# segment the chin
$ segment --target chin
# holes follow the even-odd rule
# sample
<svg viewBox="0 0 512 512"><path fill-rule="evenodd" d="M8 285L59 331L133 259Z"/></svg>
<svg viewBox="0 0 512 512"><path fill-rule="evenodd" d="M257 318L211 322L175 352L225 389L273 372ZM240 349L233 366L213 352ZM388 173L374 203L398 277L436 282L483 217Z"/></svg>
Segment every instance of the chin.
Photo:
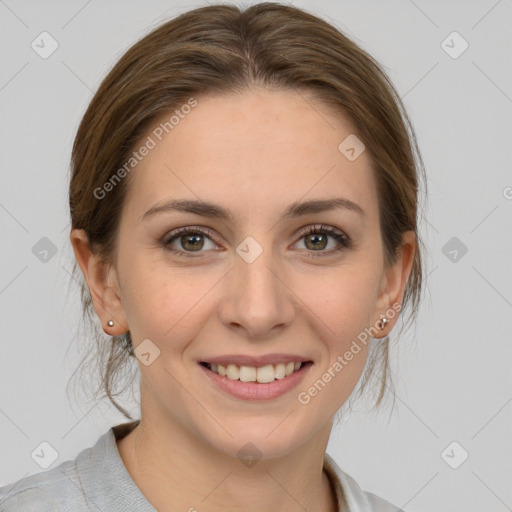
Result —
<svg viewBox="0 0 512 512"><path fill-rule="evenodd" d="M306 440L304 428L295 428L290 424L286 424L288 420L283 421L286 415L277 420L273 418L258 418L230 422L228 430L233 437L231 437L223 430L219 437L211 440L211 444L227 455L240 459L246 456L250 456L267 459L277 458L285 456L292 452Z"/></svg>

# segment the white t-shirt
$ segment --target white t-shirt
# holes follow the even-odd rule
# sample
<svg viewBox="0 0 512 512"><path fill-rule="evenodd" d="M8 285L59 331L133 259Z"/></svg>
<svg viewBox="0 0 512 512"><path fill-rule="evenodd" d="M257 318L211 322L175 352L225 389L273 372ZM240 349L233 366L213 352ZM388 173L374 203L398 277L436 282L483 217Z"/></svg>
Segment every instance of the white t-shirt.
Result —
<svg viewBox="0 0 512 512"><path fill-rule="evenodd" d="M95 445L80 452L74 460L68 460L53 468L24 478L0 488L0 512L127 512L131 511L144 512L152 512L156 511L138 488L125 467L116 445L116 439L120 439L126 435L138 424L138 420L112 427L98 439ZM335 490L339 512L404 512L386 501L370 493L363 492L355 480L341 470L327 453L323 466Z"/></svg>

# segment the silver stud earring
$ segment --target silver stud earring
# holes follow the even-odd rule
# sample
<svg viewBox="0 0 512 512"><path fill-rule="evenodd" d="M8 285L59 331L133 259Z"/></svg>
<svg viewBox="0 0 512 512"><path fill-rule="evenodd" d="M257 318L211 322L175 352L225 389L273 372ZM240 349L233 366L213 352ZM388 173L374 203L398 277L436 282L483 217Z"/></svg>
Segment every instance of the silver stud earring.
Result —
<svg viewBox="0 0 512 512"><path fill-rule="evenodd" d="M114 326L114 322L113 320L109 320L107 323L107 324L109 327L113 327Z"/></svg>
<svg viewBox="0 0 512 512"><path fill-rule="evenodd" d="M379 329L382 330L384 329L387 323L389 323L389 320L385 317L384 317L380 319L379 324Z"/></svg>

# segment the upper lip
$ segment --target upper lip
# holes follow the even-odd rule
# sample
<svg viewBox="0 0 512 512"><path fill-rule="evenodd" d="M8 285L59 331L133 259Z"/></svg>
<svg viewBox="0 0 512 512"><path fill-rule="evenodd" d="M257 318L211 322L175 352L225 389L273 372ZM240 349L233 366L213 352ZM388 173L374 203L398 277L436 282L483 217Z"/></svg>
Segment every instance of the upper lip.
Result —
<svg viewBox="0 0 512 512"><path fill-rule="evenodd" d="M273 364L296 362L306 362L310 360L295 354L273 353L275 354L268 354L259 356L241 355L235 355L233 354L211 357L201 360L201 362L225 365L230 364L234 364L238 366L243 366L258 367Z"/></svg>

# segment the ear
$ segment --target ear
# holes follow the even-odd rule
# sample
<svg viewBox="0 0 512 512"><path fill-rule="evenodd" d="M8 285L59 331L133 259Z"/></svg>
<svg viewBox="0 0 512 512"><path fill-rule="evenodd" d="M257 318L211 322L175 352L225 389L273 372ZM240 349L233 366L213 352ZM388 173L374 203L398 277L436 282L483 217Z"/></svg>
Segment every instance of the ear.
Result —
<svg viewBox="0 0 512 512"><path fill-rule="evenodd" d="M402 239L402 244L398 251L396 262L391 266L387 267L384 272L376 305L372 326L376 326L378 321L384 316L386 311L390 309L396 310L397 303L401 306L406 286L412 267L416 250L416 234L412 231L403 232ZM388 318L389 321L382 330L379 331L380 336L375 336L378 338L387 336L395 324L399 315L395 314L392 318Z"/></svg>
<svg viewBox="0 0 512 512"><path fill-rule="evenodd" d="M128 324L122 303L116 270L112 265L102 260L91 250L86 232L81 229L71 229L70 239L76 259L87 282L95 310L99 318L104 331L111 336L121 335L128 331ZM114 326L108 326L109 319L114 322Z"/></svg>

